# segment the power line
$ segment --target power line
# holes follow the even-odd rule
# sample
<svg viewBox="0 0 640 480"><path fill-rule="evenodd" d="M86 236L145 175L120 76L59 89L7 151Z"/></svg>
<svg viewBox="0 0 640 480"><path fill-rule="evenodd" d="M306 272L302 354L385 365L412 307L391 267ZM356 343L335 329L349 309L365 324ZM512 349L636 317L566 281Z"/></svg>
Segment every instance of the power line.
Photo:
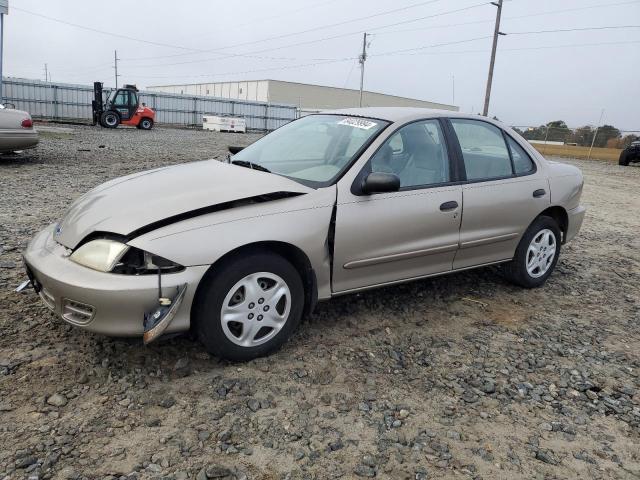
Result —
<svg viewBox="0 0 640 480"><path fill-rule="evenodd" d="M502 18L505 20L514 20L540 16L571 12L599 8L605 8L640 3L640 0L628 0L628 1L612 3L591 5L589 6L569 8L567 9L553 10L528 14L513 16L506 16ZM376 35L383 35L427 30L481 24L493 23L495 19L491 19L487 20L480 20L441 25L433 25L410 29L397 30L386 32L381 32Z"/></svg>
<svg viewBox="0 0 640 480"><path fill-rule="evenodd" d="M185 50L198 50L192 48L181 46L147 40L107 31L102 30L66 21L58 18L52 17L18 7L12 6L12 10L16 10L51 21L96 33L124 39L137 42L163 47Z"/></svg>
<svg viewBox="0 0 640 480"><path fill-rule="evenodd" d="M509 32L508 35L515 35L538 34L550 33L567 32L585 31L596 30L617 29L640 28L640 25L626 25L624 26L610 26L590 27L578 28L566 29L544 30L536 31L514 32Z"/></svg>
<svg viewBox="0 0 640 480"><path fill-rule="evenodd" d="M604 42L569 44L561 44L545 46L509 48L502 48L500 52L526 51L533 50L540 50L564 48L594 47L601 46L608 46L621 45L636 44L640 43L640 40L636 40L632 41L624 41ZM450 55L476 53L486 53L486 50L458 50L456 51L422 52L412 53L400 53L397 55L444 55L442 54Z"/></svg>
<svg viewBox="0 0 640 480"><path fill-rule="evenodd" d="M323 25L295 32L288 33L251 41L239 43L213 49L202 50L194 53L204 52L210 53L232 48L266 42L266 41L275 40L317 31L344 25L381 16L387 15L439 2L444 0L427 0L418 3L385 11L331 24ZM163 55L159 56L130 58L126 60L141 60L148 59L169 58L179 56L188 55L193 53L184 53L182 54Z"/></svg>
<svg viewBox="0 0 640 480"><path fill-rule="evenodd" d="M321 62L308 63L299 65L281 66L250 70L241 72L229 72L209 74L165 75L156 76L152 75L136 75L135 72L131 74L144 78L169 78L192 77L207 77L231 75L238 75L242 74L276 70L300 68L314 66L318 66L328 64L355 60L359 60L360 57L348 57L333 59ZM490 35L462 40L428 45L406 49L398 50L376 54L367 54L368 57L388 56L410 51L417 51L426 49L471 42L483 39L490 38Z"/></svg>
<svg viewBox="0 0 640 480"><path fill-rule="evenodd" d="M262 53L294 47L307 45L320 42L357 35L361 35L363 31L359 30L346 33L305 41L280 46L261 49L239 54L235 53L226 53L222 56L218 57L205 59L189 60L181 62L140 65L146 68L160 66L182 65L187 64L202 63L210 61L214 61L222 59L226 57L239 57ZM442 12L424 17L413 19L372 28L367 30L375 30L392 26L414 22L429 18L433 18L456 13L478 7L488 5L485 1L484 2L453 10ZM262 57L265 59L278 59L276 58ZM226 49L231 47L222 47ZM252 57L256 59L261 57Z"/></svg>
<svg viewBox="0 0 640 480"><path fill-rule="evenodd" d="M332 60L324 62L319 62L279 67L272 67L268 68L234 72L227 72L211 74L160 75L162 76L148 75L140 75L133 73L133 75L142 78L191 78L212 77L237 75L277 70L302 68L320 66L327 64L358 60L358 56L349 58ZM591 43L571 44L530 47L509 48L501 49L501 52L508 52L534 50L587 47L638 44L640 40L636 41L602 42ZM403 53L407 50L381 53L377 54L368 54L369 57L401 55L440 55L444 54L448 55L473 53L486 54L486 50L481 50L448 51L438 52L427 52ZM491 38L493 36L486 36L455 42L451 42L420 47L418 49L434 48L451 44L456 44L473 41L474 40Z"/></svg>

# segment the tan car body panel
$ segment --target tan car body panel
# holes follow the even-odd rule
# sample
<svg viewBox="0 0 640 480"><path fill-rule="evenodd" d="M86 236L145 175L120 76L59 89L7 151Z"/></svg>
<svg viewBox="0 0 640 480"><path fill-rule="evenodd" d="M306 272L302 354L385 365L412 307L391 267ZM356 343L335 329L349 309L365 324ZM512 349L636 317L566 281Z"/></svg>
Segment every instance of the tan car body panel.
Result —
<svg viewBox="0 0 640 480"><path fill-rule="evenodd" d="M317 279L319 299L325 299L331 297L330 280L330 260L328 246L328 230L336 196L336 186L316 190L306 195L227 210L197 217L164 227L134 239L128 244L165 257L185 266L204 265L211 265L227 253L240 247L257 242L280 242L295 246L305 253L314 269ZM207 248L203 248L203 241L208 242ZM182 246L176 250L176 245Z"/></svg>
<svg viewBox="0 0 640 480"><path fill-rule="evenodd" d="M169 289L188 282L187 293L170 332L188 329L191 304L201 279L207 270L229 252L256 242L279 242L293 246L305 254L316 276L318 299L326 299L339 294L510 260L523 232L539 213L551 206L562 206L570 219L565 240L570 240L579 229L585 212L579 201L583 181L580 171L574 167L549 162L509 129L493 120L449 112L404 108L372 108L337 111L333 113L389 120L390 124L371 144L332 187L313 189L283 177L214 161L201 162L140 173L107 182L75 201L61 222L62 233L54 240L72 250L91 232L107 232L125 235L169 217L174 220L134 235L126 243L186 266L184 272L162 276ZM440 117L485 120L507 131L536 162L536 174L500 180L459 184L365 196L354 195L350 189L363 166L390 135L410 121ZM111 335L138 335L141 331L141 311L154 302L153 277L132 277L92 271L79 265L57 268L70 260L59 252L55 259L45 246L53 233L51 228L35 237L24 254L35 275L61 299L70 291L76 300L101 306L93 322L82 327ZM241 199L287 191L295 196L250 204L233 202ZM457 200L457 210L440 212L441 203ZM121 296L124 306L132 305L126 315L119 315L117 309ZM533 190L546 189L543 198L533 198ZM224 205L216 211L206 211L206 207ZM195 211L195 215L180 216Z"/></svg>

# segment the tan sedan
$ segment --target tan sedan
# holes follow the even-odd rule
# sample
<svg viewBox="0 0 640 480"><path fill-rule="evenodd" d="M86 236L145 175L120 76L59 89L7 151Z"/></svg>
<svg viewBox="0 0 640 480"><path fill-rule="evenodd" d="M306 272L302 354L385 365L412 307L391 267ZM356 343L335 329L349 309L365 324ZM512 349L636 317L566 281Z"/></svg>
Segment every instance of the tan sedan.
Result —
<svg viewBox="0 0 640 480"><path fill-rule="evenodd" d="M33 127L33 122L28 112L5 107L4 105L0 105L0 153L7 153L22 150L36 146L39 140L38 133Z"/></svg>
<svg viewBox="0 0 640 480"><path fill-rule="evenodd" d="M59 222L46 228L33 239L23 256L31 282L49 308L68 322L88 330L109 335L143 336L147 343L162 334L193 329L210 352L229 359L244 360L263 355L282 345L317 301L372 288L494 264L502 264L507 278L526 288L542 286L556 265L562 244L575 237L586 210L579 204L584 180L578 168L547 161L515 132L494 120L457 113L405 108L366 108L311 115L289 123L232 156L228 163L212 160L142 172L109 181L77 199Z"/></svg>

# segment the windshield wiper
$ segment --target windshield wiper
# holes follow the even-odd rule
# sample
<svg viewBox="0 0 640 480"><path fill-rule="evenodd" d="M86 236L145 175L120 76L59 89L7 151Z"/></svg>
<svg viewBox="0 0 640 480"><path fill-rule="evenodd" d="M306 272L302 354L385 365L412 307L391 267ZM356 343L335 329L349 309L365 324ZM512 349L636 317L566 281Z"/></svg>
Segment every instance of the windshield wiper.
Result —
<svg viewBox="0 0 640 480"><path fill-rule="evenodd" d="M231 163L235 165L241 166L247 168L253 169L264 172L269 173L271 173L271 171L265 167L261 165L247 161L241 160L232 160Z"/></svg>

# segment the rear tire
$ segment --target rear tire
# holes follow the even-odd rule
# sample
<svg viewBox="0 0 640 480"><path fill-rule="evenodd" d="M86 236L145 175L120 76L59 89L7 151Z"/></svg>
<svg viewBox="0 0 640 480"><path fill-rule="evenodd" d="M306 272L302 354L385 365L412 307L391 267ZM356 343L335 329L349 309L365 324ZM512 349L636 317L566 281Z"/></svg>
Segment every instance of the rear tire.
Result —
<svg viewBox="0 0 640 480"><path fill-rule="evenodd" d="M628 166L630 162L629 155L627 154L629 153L624 150L623 150L620 155L619 160L619 165L624 166Z"/></svg>
<svg viewBox="0 0 640 480"><path fill-rule="evenodd" d="M194 330L200 341L211 354L234 361L246 361L268 354L283 345L300 323L304 305L304 287L299 273L291 263L277 255L264 252L232 257L226 260L204 279L199 289L193 311Z"/></svg>
<svg viewBox="0 0 640 480"><path fill-rule="evenodd" d="M138 128L144 130L151 130L153 126L154 123L152 119L146 118L142 118L144 119L141 119L138 125Z"/></svg>
<svg viewBox="0 0 640 480"><path fill-rule="evenodd" d="M115 128L119 126L120 122L120 116L116 113L111 111L107 111L102 114L100 119L100 123L103 127L108 128Z"/></svg>
<svg viewBox="0 0 640 480"><path fill-rule="evenodd" d="M516 250L513 260L503 266L505 276L513 283L525 288L536 288L542 286L554 270L559 257L561 246L561 232L557 223L553 218L545 216L539 216L526 230Z"/></svg>

